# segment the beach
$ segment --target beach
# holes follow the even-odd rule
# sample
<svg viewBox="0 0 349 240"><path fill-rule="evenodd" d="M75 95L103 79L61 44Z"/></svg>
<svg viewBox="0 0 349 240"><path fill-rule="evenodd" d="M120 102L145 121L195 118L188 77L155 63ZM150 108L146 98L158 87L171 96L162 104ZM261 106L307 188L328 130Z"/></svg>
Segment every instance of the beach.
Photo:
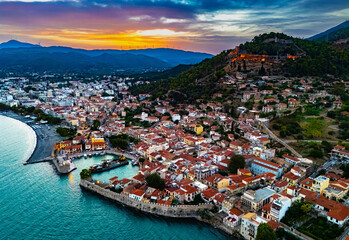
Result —
<svg viewBox="0 0 349 240"><path fill-rule="evenodd" d="M0 115L12 118L20 121L26 124L31 127L34 131L36 135L36 146L33 152L30 157L26 161L26 163L33 163L40 162L51 156L52 150L54 146L55 142L57 142L61 140L60 136L56 132L54 126L46 124L36 124L33 120L29 118L25 118L24 116L18 115L12 112L7 111L5 112L0 112Z"/></svg>

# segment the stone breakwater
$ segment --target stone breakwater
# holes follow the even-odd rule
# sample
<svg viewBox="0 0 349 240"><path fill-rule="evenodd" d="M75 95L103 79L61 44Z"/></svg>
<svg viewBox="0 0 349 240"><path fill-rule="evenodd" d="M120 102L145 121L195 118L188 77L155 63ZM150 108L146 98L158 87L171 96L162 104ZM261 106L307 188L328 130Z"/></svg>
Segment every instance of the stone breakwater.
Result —
<svg viewBox="0 0 349 240"><path fill-rule="evenodd" d="M179 218L198 218L198 210L212 209L213 205L209 203L205 204L195 205L179 205L175 206L161 205L161 204L138 201L129 197L128 195L124 194L117 193L101 187L89 181L85 180L81 180L80 186L91 191L122 204L136 209L144 212L161 216Z"/></svg>

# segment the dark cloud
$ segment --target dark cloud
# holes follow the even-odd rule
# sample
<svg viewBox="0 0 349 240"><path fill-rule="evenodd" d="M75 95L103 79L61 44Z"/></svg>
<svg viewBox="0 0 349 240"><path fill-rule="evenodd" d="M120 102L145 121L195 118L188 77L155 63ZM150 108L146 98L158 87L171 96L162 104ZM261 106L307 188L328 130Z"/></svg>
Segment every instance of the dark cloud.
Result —
<svg viewBox="0 0 349 240"><path fill-rule="evenodd" d="M95 34L116 34L131 31L154 29L170 29L176 32L188 32L188 36L185 41L186 46L200 46L201 50L216 51L225 49L231 45L251 39L254 35L270 31L281 31L295 36L306 37L322 31L344 21L349 10L349 1L345 0L261 0L180 0L94 0L31 2L22 2L18 1L4 2L0 1L0 40L4 38L6 30L13 32L25 38L30 38L27 32L47 31L54 32L53 29L66 29L76 31L84 31Z"/></svg>

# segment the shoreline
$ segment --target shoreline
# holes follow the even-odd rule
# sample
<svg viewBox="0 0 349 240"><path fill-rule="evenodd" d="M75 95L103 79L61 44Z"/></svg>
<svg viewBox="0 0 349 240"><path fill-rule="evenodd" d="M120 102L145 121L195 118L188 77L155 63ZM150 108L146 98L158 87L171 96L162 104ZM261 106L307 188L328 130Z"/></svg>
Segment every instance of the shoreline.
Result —
<svg viewBox="0 0 349 240"><path fill-rule="evenodd" d="M59 140L58 135L53 131L54 127L50 125L38 124L33 124L33 122L23 116L17 114L11 111L0 111L0 115L20 122L30 128L35 137L35 145L30 155L25 159L24 164L29 164L48 161L47 157L51 157L52 149L55 142Z"/></svg>
<svg viewBox="0 0 349 240"><path fill-rule="evenodd" d="M28 162L30 160L34 153L36 149L38 142L38 140L37 135L35 131L31 126L24 122L18 119L7 116L2 114L4 112L0 112L0 115L3 117L11 119L24 126L28 129L29 129L30 133L34 139L33 144L34 144L30 151L30 153L24 158L24 162Z"/></svg>
<svg viewBox="0 0 349 240"><path fill-rule="evenodd" d="M202 224L205 224L218 230L222 233L234 239L241 239L241 236L237 235L235 231L231 230L226 227L222 225L224 223L217 223L215 219L209 220L202 219L199 215L191 213L190 215L183 215L184 210L176 210L176 207L172 207L171 214L167 214L169 210L158 211L161 205L154 203L147 203L139 202L128 197L110 191L98 186L91 182L87 180L81 180L79 186L86 191L103 198L116 203L116 204L127 208L133 211L147 215L160 217L166 219L177 219L194 220ZM151 205L147 207L141 205ZM181 214L175 214L176 211ZM131 203L135 201L137 203ZM169 206L163 206L166 208ZM152 211L150 209L153 207Z"/></svg>
<svg viewBox="0 0 349 240"><path fill-rule="evenodd" d="M207 221L204 220L198 217L187 218L183 217L172 217L159 215L152 213L145 212L133 207L127 205L107 197L100 194L96 192L86 188L80 185L80 188L86 193L95 196L100 199L102 199L109 202L114 203L117 208L123 208L134 213L135 214L137 214L149 217L154 218L162 219L168 221L180 221L185 222L192 223L192 221L196 222L196 224L202 224L203 226L207 226L213 228L217 230L222 234L234 240L242 240L244 239L239 236L237 236L226 231L218 226L216 226Z"/></svg>

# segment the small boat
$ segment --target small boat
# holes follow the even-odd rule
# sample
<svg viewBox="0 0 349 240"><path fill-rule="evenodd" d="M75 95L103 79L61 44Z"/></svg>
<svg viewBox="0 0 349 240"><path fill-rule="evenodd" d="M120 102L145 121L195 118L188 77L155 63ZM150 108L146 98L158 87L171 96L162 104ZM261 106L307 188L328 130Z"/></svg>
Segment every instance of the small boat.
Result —
<svg viewBox="0 0 349 240"><path fill-rule="evenodd" d="M139 164L137 160L132 160L132 166L137 166Z"/></svg>
<svg viewBox="0 0 349 240"><path fill-rule="evenodd" d="M92 154L88 154L88 157L91 158L92 156Z"/></svg>
<svg viewBox="0 0 349 240"><path fill-rule="evenodd" d="M105 161L101 164L96 164L90 167L92 173L98 173L106 171L119 167L123 166L128 164L128 161L118 162L120 161Z"/></svg>
<svg viewBox="0 0 349 240"><path fill-rule="evenodd" d="M84 154L84 158L86 159L87 158L87 154Z"/></svg>

